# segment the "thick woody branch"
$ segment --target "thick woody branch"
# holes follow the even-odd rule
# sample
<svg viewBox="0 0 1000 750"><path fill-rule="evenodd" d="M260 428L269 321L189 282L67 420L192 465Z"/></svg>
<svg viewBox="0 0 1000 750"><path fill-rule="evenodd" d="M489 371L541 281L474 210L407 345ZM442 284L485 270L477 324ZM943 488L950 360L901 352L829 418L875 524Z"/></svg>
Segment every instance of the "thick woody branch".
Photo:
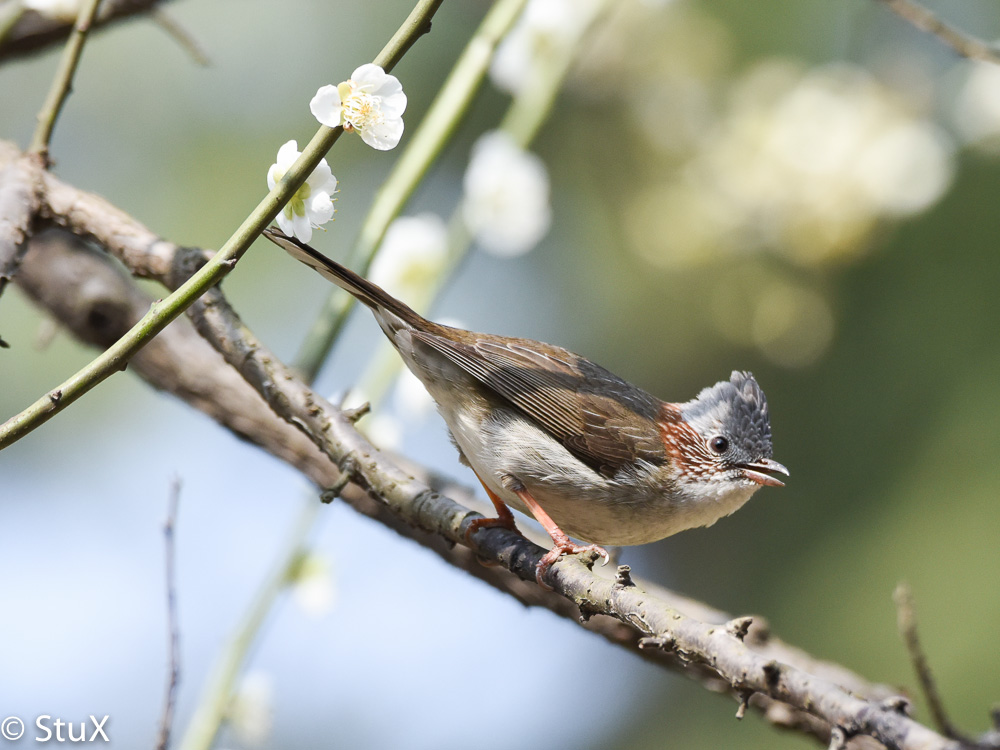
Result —
<svg viewBox="0 0 1000 750"><path fill-rule="evenodd" d="M753 650L744 642L745 622L736 622L727 627L687 616L633 582L627 573L610 580L592 572L593 561L570 556L554 564L550 577L557 592L575 604L585 617L604 614L635 628L641 636L636 644L641 649L660 650L683 666L696 665L713 673L746 701L755 693L791 706L828 724L834 737L870 736L889 748L959 748L959 743L947 739L907 717L908 702L898 697L876 703L835 683ZM198 330L238 369L279 415L309 435L318 447L401 518L416 526L456 544L466 544L465 533L476 513L437 492L404 471L364 439L342 413L303 384L250 333L217 290L212 290L189 310ZM546 551L512 531L497 528L480 531L471 541L472 550L528 582L534 579L536 564Z"/></svg>
<svg viewBox="0 0 1000 750"><path fill-rule="evenodd" d="M337 474L326 459L298 430L281 422L249 386L182 318L174 322L133 358L128 367L157 389L165 390L219 422L240 437L258 445L271 454L292 465L319 485L335 481ZM32 240L16 281L21 288L81 341L102 349L112 344L145 313L152 301L120 270L110 264L106 256L91 249L80 240L61 232L49 232Z"/></svg>
<svg viewBox="0 0 1000 750"><path fill-rule="evenodd" d="M345 447L326 446L336 457L351 456L360 480L389 499L376 501L356 484L348 485L341 495L351 506L438 553L443 559L531 606L543 606L613 642L640 653L644 658L671 666L714 691L727 691L777 724L829 740L832 725L825 717L755 689L752 675L777 677L775 688L789 693L806 686L800 706L828 689L835 697L815 702L817 706L839 706L853 694L856 708L892 723L904 722L902 731L918 725L881 704L894 694L889 688L869 683L840 666L817 660L771 637L761 618L734 620L720 611L647 583L635 584L624 571L617 582L594 575L574 559L557 564L557 585L568 597L541 590L533 581L533 565L543 550L516 535L495 529L477 535L477 551L487 558L508 562L522 577L511 576L503 567L482 567L473 551L461 545L463 524L471 516L469 492L414 467L398 468L396 463L367 444L338 412L297 384L290 392L269 379L266 389L274 403L287 402L286 413L302 415L309 427L330 420L330 436L343 435L349 442ZM302 431L277 418L253 389L181 320L167 328L129 366L156 387L169 391L299 469L321 487L337 482L337 471ZM115 338L118 329L143 312L149 301L107 260L61 234L34 241L17 282L84 340L97 345ZM214 300L215 316L228 321L229 335L215 334L232 353L250 353L248 368L275 376L283 368L258 345L231 339L240 328L222 300ZM866 722L839 715L848 727L866 727ZM930 747L946 747L942 739L930 732ZM306 399L314 405L302 410L295 400ZM918 747L909 741L896 747ZM461 504L440 495L445 492Z"/></svg>
<svg viewBox="0 0 1000 750"><path fill-rule="evenodd" d="M17 272L40 202L38 178L41 172L41 157L32 154L15 155L8 162L0 152L0 293Z"/></svg>
<svg viewBox="0 0 1000 750"><path fill-rule="evenodd" d="M740 704L738 716L750 705L776 724L837 742L868 736L891 748L957 748L969 745L949 740L905 716L908 703L885 687L869 683L837 665L820 662L770 637L760 622L749 628L749 618L736 619L648 584L635 582L624 569L614 581L593 572L578 558L565 558L552 568L556 592L543 592L534 582L534 567L544 550L519 535L502 529L487 529L475 535L473 550L465 546L464 531L475 514L467 506L469 493L413 467L407 467L371 446L354 428L350 419L303 384L247 330L216 288L191 311L201 331L233 367L226 367L216 351L179 320L167 328L130 362L130 367L157 387L168 390L298 469L323 488L339 482L337 466L343 466L353 480L340 494L354 508L437 552L442 558L527 604L545 607L585 627L650 659L667 665L717 691L729 691ZM85 341L106 346L148 309L149 301L101 256L52 237L33 241L16 281ZM177 286L208 254L167 243L109 204L44 175L42 193L43 210L51 220L100 242L126 262L131 272ZM1000 741L983 738L976 747L1000 748ZM477 555L500 564L489 568L478 564Z"/></svg>

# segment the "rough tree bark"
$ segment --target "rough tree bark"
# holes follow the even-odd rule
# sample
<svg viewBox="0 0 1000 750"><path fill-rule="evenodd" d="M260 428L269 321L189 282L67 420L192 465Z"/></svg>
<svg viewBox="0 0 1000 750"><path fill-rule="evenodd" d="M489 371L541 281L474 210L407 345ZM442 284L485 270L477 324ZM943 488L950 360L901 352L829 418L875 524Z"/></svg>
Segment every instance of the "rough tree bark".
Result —
<svg viewBox="0 0 1000 750"><path fill-rule="evenodd" d="M350 480L340 494L354 508L437 552L442 558L529 605L545 607L591 631L701 682L711 690L730 692L741 704L762 711L771 721L815 736L836 746L861 746L871 738L890 748L955 748L963 746L908 718L908 702L886 686L873 684L837 665L819 661L771 636L761 618L732 618L705 605L632 578L625 566L612 578L595 573L580 558L565 558L553 567L554 592L544 592L534 582L534 566L545 550L515 533L495 528L476 535L474 548L465 547L464 529L477 514L468 508L469 492L373 448L354 428L351 419L310 389L260 343L239 319L219 290L215 288L190 311L201 337L184 321L176 321L130 362L130 368L155 387L166 390L302 472L320 488L341 484L341 467ZM33 239L15 280L27 293L84 342L106 347L148 309L149 301L105 255L85 246L79 237L95 242L134 273L175 288L206 255L205 251L180 247L160 238L104 200L67 185L45 171L40 178L38 219L67 231ZM16 149L0 142L0 170L20 156ZM978 747L1000 747L996 734L979 739ZM496 562L496 568L479 565L477 556Z"/></svg>

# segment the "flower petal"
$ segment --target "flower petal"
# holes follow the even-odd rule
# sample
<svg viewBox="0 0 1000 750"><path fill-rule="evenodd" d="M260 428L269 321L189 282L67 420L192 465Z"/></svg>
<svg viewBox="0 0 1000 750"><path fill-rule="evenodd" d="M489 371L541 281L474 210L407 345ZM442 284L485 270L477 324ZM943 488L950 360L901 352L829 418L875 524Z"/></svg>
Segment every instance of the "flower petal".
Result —
<svg viewBox="0 0 1000 750"><path fill-rule="evenodd" d="M310 241L312 236L312 225L306 216L297 214L293 214L291 221L291 226L292 234L301 241L306 243Z"/></svg>
<svg viewBox="0 0 1000 750"><path fill-rule="evenodd" d="M401 138L404 127L402 119L397 119L388 120L359 132L363 141L370 146L378 150L389 150L395 147Z"/></svg>
<svg viewBox="0 0 1000 750"><path fill-rule="evenodd" d="M383 83L387 75L383 69L379 66L371 63L367 63L357 68L352 74L350 79L355 88L370 93L374 93L377 88Z"/></svg>
<svg viewBox="0 0 1000 750"><path fill-rule="evenodd" d="M383 98L383 99L395 96L403 93L403 89L399 80L394 76L386 74L383 79L378 84L372 92L372 94Z"/></svg>
<svg viewBox="0 0 1000 750"><path fill-rule="evenodd" d="M333 176L331 169L325 158L320 160L320 163L314 169L306 181L310 188L314 189L323 189L323 187Z"/></svg>
<svg viewBox="0 0 1000 750"><path fill-rule="evenodd" d="M286 211L284 209L276 215L276 220L281 231L287 235L291 235L294 234L293 224L290 218L286 215Z"/></svg>
<svg viewBox="0 0 1000 750"><path fill-rule="evenodd" d="M331 85L325 85L318 90L310 102L310 110L320 123L329 127L336 127L342 125L342 101L337 86Z"/></svg>
<svg viewBox="0 0 1000 750"><path fill-rule="evenodd" d="M279 169L286 172L300 155L300 153L297 148L297 140L289 140L278 149L276 162Z"/></svg>
<svg viewBox="0 0 1000 750"><path fill-rule="evenodd" d="M404 112L407 104L407 96L400 90L388 96L382 96L380 109L383 115L386 119L393 119L400 118Z"/></svg>
<svg viewBox="0 0 1000 750"><path fill-rule="evenodd" d="M306 214L312 224L321 225L331 220L335 212L335 207L330 194L321 191L312 195L306 207Z"/></svg>

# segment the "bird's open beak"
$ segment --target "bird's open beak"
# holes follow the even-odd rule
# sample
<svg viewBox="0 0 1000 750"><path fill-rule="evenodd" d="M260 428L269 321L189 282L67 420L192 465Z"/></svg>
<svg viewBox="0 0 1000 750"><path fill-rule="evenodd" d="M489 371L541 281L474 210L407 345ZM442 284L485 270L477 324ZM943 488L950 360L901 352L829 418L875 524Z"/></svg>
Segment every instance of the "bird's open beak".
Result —
<svg viewBox="0 0 1000 750"><path fill-rule="evenodd" d="M779 487L784 486L784 482L764 472L777 472L789 476L789 472L785 466L769 458L762 458L756 462L742 465L741 467L743 476L751 481L763 486L772 486Z"/></svg>

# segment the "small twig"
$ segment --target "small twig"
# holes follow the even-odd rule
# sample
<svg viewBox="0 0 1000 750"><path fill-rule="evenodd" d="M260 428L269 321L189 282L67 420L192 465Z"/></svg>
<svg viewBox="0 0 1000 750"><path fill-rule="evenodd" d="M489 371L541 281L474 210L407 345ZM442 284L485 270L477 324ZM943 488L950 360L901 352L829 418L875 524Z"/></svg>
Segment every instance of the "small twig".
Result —
<svg viewBox="0 0 1000 750"><path fill-rule="evenodd" d="M158 741L156 746L158 750L164 750L168 748L176 701L176 695L180 674L180 645L179 622L177 611L175 569L175 531L181 487L181 482L178 477L172 481L168 506L168 512L164 527L166 582L170 670Z"/></svg>
<svg viewBox="0 0 1000 750"><path fill-rule="evenodd" d="M0 5L0 15L8 11L17 12L18 17L12 28L6 31L0 41L0 65L11 59L24 57L55 46L65 44L65 38L72 34L75 23L47 17L38 13L20 13L20 3L13 0L4 0ZM148 12L152 6L166 2L168 0L105 0L91 30L102 29ZM1 19L0 32L3 32Z"/></svg>
<svg viewBox="0 0 1000 750"><path fill-rule="evenodd" d="M745 716L750 700L754 694L753 691L745 690L738 692L739 702L738 709L734 717L741 721Z"/></svg>
<svg viewBox="0 0 1000 750"><path fill-rule="evenodd" d="M970 35L943 21L930 11L912 0L881 0L888 8L920 30L933 35L951 47L963 57L1000 64L1000 50Z"/></svg>
<svg viewBox="0 0 1000 750"><path fill-rule="evenodd" d="M149 14L153 21L186 51L197 65L205 67L210 66L210 60L194 37L164 9L154 5Z"/></svg>
<svg viewBox="0 0 1000 750"><path fill-rule="evenodd" d="M906 582L899 582L894 593L894 599L897 609L897 619L898 627L925 697L933 720L940 732L948 738L967 741L954 727L947 715L925 654L920 644L912 591Z"/></svg>
<svg viewBox="0 0 1000 750"><path fill-rule="evenodd" d="M71 90L73 77L77 68L86 40L101 0L88 0L81 8L73 30L65 47L62 59L45 102L37 117L38 123L28 152L38 154L48 163L48 149L55 123Z"/></svg>

